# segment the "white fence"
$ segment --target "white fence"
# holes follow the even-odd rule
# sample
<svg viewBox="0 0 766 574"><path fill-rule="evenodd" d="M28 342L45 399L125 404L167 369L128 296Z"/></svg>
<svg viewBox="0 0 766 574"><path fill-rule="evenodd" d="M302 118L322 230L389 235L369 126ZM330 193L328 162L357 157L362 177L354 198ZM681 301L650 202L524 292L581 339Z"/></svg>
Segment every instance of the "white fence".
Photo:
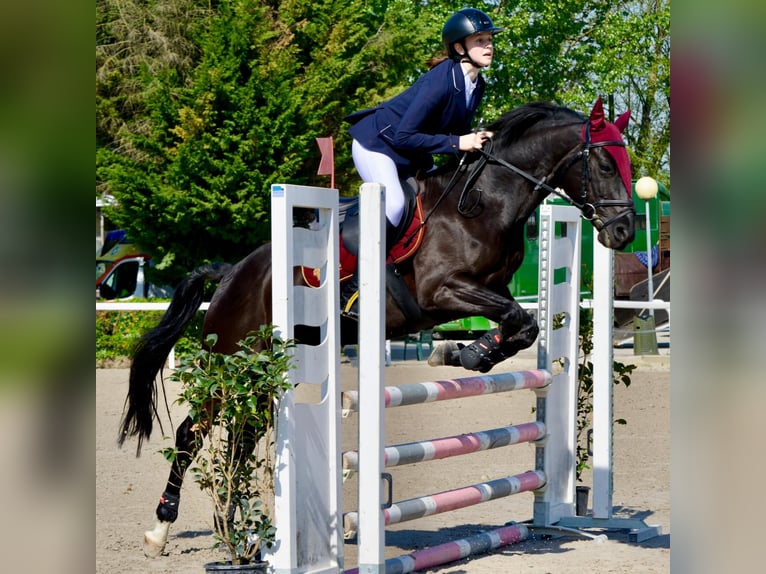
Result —
<svg viewBox="0 0 766 574"><path fill-rule="evenodd" d="M96 302L96 311L166 311L171 302L137 302L133 303L129 302L124 302L109 301L105 302ZM203 302L199 310L202 311L207 310L209 306L209 302Z"/></svg>
<svg viewBox="0 0 766 574"><path fill-rule="evenodd" d="M169 306L170 302L140 302L136 303L124 302L96 302L96 311L165 311ZM614 308L635 309L645 309L666 310L670 315L670 303L660 299L655 299L651 301L636 301L614 300ZM580 304L584 308L592 308L593 304L593 299L582 299ZM526 309L537 309L537 303L521 303L521 306ZM209 302L204 302L200 307L200 311L208 310Z"/></svg>
<svg viewBox="0 0 766 574"><path fill-rule="evenodd" d="M165 311L169 306L171 302L111 302L96 302L96 311ZM668 317L670 317L670 303L660 299L655 299L650 302L615 300L613 308L640 309L638 310L647 309L664 310L668 312ZM173 347L168 358L168 365L170 369L175 369L175 356ZM593 299L582 299L580 305L584 308L593 308ZM526 309L537 309L537 303L521 303L521 306ZM203 302L200 307L200 311L208 310L209 302ZM387 359L386 363L390 365L390 360Z"/></svg>

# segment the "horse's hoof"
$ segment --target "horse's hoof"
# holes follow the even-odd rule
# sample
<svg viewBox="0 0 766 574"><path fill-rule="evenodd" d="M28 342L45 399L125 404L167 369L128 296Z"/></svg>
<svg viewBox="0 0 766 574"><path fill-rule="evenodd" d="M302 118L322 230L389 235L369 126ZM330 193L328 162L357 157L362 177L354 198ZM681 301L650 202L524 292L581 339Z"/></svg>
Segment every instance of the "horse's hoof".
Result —
<svg viewBox="0 0 766 574"><path fill-rule="evenodd" d="M158 522L154 529L154 530L144 532L143 550L146 557L151 558L156 558L162 554L166 546L168 530L170 525L170 522Z"/></svg>
<svg viewBox="0 0 766 574"><path fill-rule="evenodd" d="M450 360L453 356L455 352L459 352L459 346L453 341L447 341L435 347L428 359L429 366L451 366L454 364Z"/></svg>
<svg viewBox="0 0 766 574"><path fill-rule="evenodd" d="M151 532L146 532L144 536L143 549L144 555L148 558L155 558L159 556L164 552L165 544L158 544L151 540L148 536Z"/></svg>

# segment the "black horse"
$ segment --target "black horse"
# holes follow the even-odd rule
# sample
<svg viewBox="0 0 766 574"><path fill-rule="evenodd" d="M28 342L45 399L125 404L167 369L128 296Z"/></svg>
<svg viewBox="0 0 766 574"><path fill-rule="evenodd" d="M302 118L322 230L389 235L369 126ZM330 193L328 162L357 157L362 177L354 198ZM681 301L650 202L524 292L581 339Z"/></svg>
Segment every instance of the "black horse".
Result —
<svg viewBox="0 0 766 574"><path fill-rule="evenodd" d="M530 216L549 193L558 194L580 209L597 230L601 244L620 250L634 239L634 214L631 192L630 164L621 134L629 119L628 111L613 124L605 120L600 98L588 117L548 103L528 104L511 111L484 129L494 133L491 143L479 152L464 155L459 165L432 172L417 183L427 221L422 243L416 254L399 269L419 309L415 316L400 309L388 293L386 307L386 332L389 339L463 317L484 316L499 325L469 346L438 347L429 363L451 365L487 372L496 363L532 345L538 335L537 321L514 300L507 286L524 258L524 225ZM231 353L237 350L237 342L261 325L271 323L271 250L268 244L259 247L236 265L211 265L198 268L180 284L160 324L142 338L132 360L128 395L119 437L120 446L129 436L138 438L137 454L151 433L156 412L156 379L170 351L200 306L206 281L220 282L204 319L203 334L217 333L216 352ZM164 546L168 527L177 517L183 474L193 458L196 439L190 417L177 428L176 445L179 455L173 464L170 476L156 513L159 521L155 530L146 533L145 552L157 556ZM343 324L344 340L349 338L348 324Z"/></svg>

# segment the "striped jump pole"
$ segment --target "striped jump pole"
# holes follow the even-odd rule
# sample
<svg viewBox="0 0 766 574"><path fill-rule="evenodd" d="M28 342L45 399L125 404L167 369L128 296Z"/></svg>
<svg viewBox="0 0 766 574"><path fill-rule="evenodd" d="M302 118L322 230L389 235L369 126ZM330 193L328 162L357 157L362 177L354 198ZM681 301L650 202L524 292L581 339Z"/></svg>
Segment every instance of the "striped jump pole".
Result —
<svg viewBox="0 0 766 574"><path fill-rule="evenodd" d="M537 490L545 486L546 478L543 471L528 471L524 473L426 496L414 498L392 504L383 510L384 522L386 526L464 508L519 493ZM348 539L354 536L358 529L358 515L355 511L344 514L344 537Z"/></svg>
<svg viewBox="0 0 766 574"><path fill-rule="evenodd" d="M384 449L384 463L386 467L400 466L430 460L435 460L477 452L542 439L546 432L545 425L540 421L520 424L453 436L389 446ZM359 468L359 454L357 450L343 452L343 459L344 479Z"/></svg>
<svg viewBox="0 0 766 574"><path fill-rule="evenodd" d="M406 574L431 568L465 558L469 556L488 552L492 550L514 544L529 538L530 532L524 524L515 524L484 532L462 539L452 541L414 552L408 555L392 558L385 561L385 574ZM359 568L347 569L344 574L360 574Z"/></svg>
<svg viewBox="0 0 766 574"><path fill-rule="evenodd" d="M548 370L535 369L528 370L418 383L396 386L387 386L384 390L384 406L387 408L462 398L527 389L541 389L547 387L553 378ZM359 410L359 391L347 391L342 394L342 407L344 416Z"/></svg>

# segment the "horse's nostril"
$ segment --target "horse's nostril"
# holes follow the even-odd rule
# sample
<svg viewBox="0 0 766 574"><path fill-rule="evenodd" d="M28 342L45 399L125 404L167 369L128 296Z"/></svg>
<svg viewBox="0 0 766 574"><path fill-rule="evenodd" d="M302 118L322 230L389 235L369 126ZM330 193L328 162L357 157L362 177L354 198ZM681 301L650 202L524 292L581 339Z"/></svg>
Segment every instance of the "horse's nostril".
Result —
<svg viewBox="0 0 766 574"><path fill-rule="evenodd" d="M634 230L633 219L630 217L625 217L616 222L613 231L615 239L625 245L633 240L635 231Z"/></svg>
<svg viewBox="0 0 766 574"><path fill-rule="evenodd" d="M627 237L628 233L627 227L624 225L618 225L616 229L616 235L619 240L623 240Z"/></svg>
<svg viewBox="0 0 766 574"><path fill-rule="evenodd" d="M625 241L626 243L630 241L632 236L632 229L628 226L619 226L618 231L619 237L621 241Z"/></svg>

